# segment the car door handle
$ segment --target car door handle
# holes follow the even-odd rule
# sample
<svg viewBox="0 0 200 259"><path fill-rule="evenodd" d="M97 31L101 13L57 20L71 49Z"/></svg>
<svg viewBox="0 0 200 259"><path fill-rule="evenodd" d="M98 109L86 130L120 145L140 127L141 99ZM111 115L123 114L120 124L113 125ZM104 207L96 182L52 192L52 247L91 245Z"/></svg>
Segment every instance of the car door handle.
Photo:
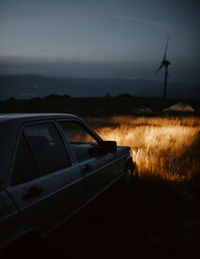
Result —
<svg viewBox="0 0 200 259"><path fill-rule="evenodd" d="M84 167L82 171L84 172L88 172L92 170L92 168L93 168L91 164L87 163Z"/></svg>
<svg viewBox="0 0 200 259"><path fill-rule="evenodd" d="M26 200L34 198L38 196L43 192L43 188L37 187L38 186L33 186L28 189L28 190L22 197L23 200Z"/></svg>

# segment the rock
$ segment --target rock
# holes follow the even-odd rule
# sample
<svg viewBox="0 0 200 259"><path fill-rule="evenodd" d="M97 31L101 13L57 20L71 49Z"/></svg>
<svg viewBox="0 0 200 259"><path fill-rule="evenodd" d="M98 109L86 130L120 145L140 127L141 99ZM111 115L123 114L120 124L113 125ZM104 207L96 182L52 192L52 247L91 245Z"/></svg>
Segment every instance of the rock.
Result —
<svg viewBox="0 0 200 259"><path fill-rule="evenodd" d="M139 114L153 114L154 113L152 109L148 107L139 107L134 110L133 111L134 113Z"/></svg>
<svg viewBox="0 0 200 259"><path fill-rule="evenodd" d="M195 111L195 109L191 106L189 104L183 103L178 103L176 104L171 106L163 110L163 113L174 112L189 112L194 113Z"/></svg>

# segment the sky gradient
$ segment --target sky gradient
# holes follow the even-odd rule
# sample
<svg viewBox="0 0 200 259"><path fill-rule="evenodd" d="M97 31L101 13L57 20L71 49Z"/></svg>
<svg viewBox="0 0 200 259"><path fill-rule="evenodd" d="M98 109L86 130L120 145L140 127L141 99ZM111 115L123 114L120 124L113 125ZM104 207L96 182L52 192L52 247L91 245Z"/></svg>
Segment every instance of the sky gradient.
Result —
<svg viewBox="0 0 200 259"><path fill-rule="evenodd" d="M199 52L200 38L199 30L200 20L199 16L200 10L200 1L195 0L107 0L0 0L0 74L35 74L72 77L129 78L162 80L164 71L157 74L155 72L161 63L168 34L170 36L167 57L172 63L169 68L170 80L188 82L199 83L199 71L200 56Z"/></svg>

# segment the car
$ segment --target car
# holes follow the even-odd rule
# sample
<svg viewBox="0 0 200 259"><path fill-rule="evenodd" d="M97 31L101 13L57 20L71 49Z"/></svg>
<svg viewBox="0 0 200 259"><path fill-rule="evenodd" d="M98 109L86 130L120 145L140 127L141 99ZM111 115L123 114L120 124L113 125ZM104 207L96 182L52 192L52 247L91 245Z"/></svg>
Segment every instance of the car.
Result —
<svg viewBox="0 0 200 259"><path fill-rule="evenodd" d="M106 190L125 176L131 177L135 169L135 165L130 155L130 147L124 146L117 146L116 141L103 141L101 137L85 122L77 116L69 114L0 114L0 121L0 221L0 248L4 250L7 246L27 237L37 233L40 237L45 237L60 226Z"/></svg>

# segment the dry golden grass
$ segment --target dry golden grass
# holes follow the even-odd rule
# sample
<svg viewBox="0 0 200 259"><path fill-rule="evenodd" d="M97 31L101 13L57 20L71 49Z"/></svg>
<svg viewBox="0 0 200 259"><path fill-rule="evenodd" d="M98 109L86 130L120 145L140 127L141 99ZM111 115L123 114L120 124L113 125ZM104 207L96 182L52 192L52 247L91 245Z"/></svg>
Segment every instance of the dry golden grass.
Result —
<svg viewBox="0 0 200 259"><path fill-rule="evenodd" d="M200 122L199 118L190 118L184 117L180 118L176 117L170 118L162 118L152 117L154 118L122 116L120 117L114 117L108 120L103 118L89 121L101 137L105 140L116 140L119 145L126 145L131 146L132 156L138 167L138 172L140 176L149 175L155 175L168 180L179 181L184 181L199 173L200 163Z"/></svg>

